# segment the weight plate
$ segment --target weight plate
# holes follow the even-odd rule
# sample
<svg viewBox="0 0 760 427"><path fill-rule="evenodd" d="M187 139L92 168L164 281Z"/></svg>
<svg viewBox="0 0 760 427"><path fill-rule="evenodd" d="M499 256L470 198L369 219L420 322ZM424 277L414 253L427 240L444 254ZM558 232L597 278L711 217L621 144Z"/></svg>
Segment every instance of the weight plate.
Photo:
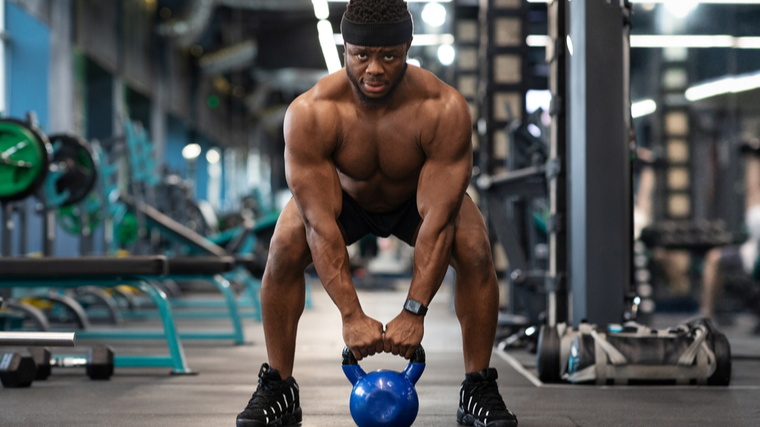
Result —
<svg viewBox="0 0 760 427"><path fill-rule="evenodd" d="M127 246L136 242L138 238L138 224L136 216L131 213L126 213L122 219L117 225L116 230L116 241L123 246Z"/></svg>
<svg viewBox="0 0 760 427"><path fill-rule="evenodd" d="M561 343L556 327L542 326L540 332L538 340L537 359L537 368L540 380L545 383L556 383L561 381L560 373L561 355Z"/></svg>
<svg viewBox="0 0 760 427"><path fill-rule="evenodd" d="M68 234L76 236L80 236L82 223L80 218L82 213L82 209L80 205L69 205L59 209L57 213L57 224ZM87 206L89 210L86 214L87 227L92 231L96 229L100 223L102 218L102 210L96 196L91 193L87 198Z"/></svg>
<svg viewBox="0 0 760 427"><path fill-rule="evenodd" d="M61 207L69 206L77 203L84 199L94 188L97 178L97 168L93 153L85 140L68 134L56 134L48 137L54 149L53 163L63 170L63 175L55 182L56 190L59 194L69 190L69 197L62 203Z"/></svg>
<svg viewBox="0 0 760 427"><path fill-rule="evenodd" d="M12 119L0 119L0 201L11 201L22 200L36 191L44 181L48 171L51 149L46 137L25 123Z"/></svg>
<svg viewBox="0 0 760 427"><path fill-rule="evenodd" d="M717 369L714 373L708 380L708 385L714 385L727 386L730 384L732 368L730 344L727 338L724 334L715 332L713 340L713 351L716 358Z"/></svg>

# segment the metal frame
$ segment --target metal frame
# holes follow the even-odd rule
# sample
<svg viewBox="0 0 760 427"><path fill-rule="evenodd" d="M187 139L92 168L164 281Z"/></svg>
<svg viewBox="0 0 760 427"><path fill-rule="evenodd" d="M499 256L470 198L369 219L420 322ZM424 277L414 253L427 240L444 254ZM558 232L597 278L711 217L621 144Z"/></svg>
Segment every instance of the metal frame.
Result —
<svg viewBox="0 0 760 427"><path fill-rule="evenodd" d="M561 322L566 322L568 318L567 272L568 248L566 218L567 220L567 122L566 118L567 80L567 72L568 58L566 45L567 29L567 3L563 0L554 0L548 7L548 30L553 43L546 49L546 59L549 65L549 89L552 95L551 118L551 137L549 151L549 160L560 166L554 175L549 178L548 185L550 211L553 227L547 227L549 238L549 265L547 279L547 325L552 327Z"/></svg>
<svg viewBox="0 0 760 427"><path fill-rule="evenodd" d="M193 331L179 332L180 339L203 340L222 340L231 339L238 345L246 344L238 301L230 288L230 281L222 275L217 274L212 277L201 275L172 275L165 278L180 281L203 280L212 284L220 291L224 298L223 300L201 300L199 306L187 300L172 300L168 303L174 308L225 307L228 311L174 311L172 315L176 318L203 319L216 318L228 318L232 324L232 331ZM141 308L130 312L122 313L123 317L130 319L152 318L159 317L160 313L150 309ZM149 337L154 338L158 335L150 333Z"/></svg>
<svg viewBox="0 0 760 427"><path fill-rule="evenodd" d="M163 332L157 332L118 330L80 330L74 331L78 339L165 339L169 350L169 355L138 355L121 357L117 367L171 367L174 374L195 374L188 366L181 341L175 325L170 306L164 293L147 282L153 277L126 277L101 277L63 278L52 280L48 277L32 277L14 278L9 280L4 278L0 283L0 287L9 288L15 287L24 288L49 287L52 281L56 288L74 288L82 286L90 286L109 287L124 284L137 288L151 298L158 308L161 316L163 327Z"/></svg>
<svg viewBox="0 0 760 427"><path fill-rule="evenodd" d="M572 294L571 321L577 326L583 318L595 324L619 323L623 318L625 291L630 288L632 251L632 226L631 167L629 147L630 104L628 84L629 29L624 20L630 16L630 5L611 4L588 0L575 0L570 3L570 32L574 54L570 59L569 116L569 230L568 252L570 256L570 287Z"/></svg>

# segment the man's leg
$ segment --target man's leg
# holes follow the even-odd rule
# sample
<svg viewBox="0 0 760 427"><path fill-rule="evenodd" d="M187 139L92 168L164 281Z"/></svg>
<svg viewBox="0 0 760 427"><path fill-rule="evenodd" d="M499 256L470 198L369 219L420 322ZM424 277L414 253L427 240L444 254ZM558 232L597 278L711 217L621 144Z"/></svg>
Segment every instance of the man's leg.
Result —
<svg viewBox="0 0 760 427"><path fill-rule="evenodd" d="M720 284L719 269L721 257L721 250L717 248L709 251L705 256L702 283L702 294L700 310L700 316L713 317L716 299L720 290Z"/></svg>
<svg viewBox="0 0 760 427"><path fill-rule="evenodd" d="M269 362L271 367L278 370L283 379L287 378L292 374L298 322L304 309L305 301L305 283L304 270L312 261L306 238L304 225L296 206L295 202L292 198L282 212L276 226L271 243L265 271L262 281L261 296L262 316Z"/></svg>
<svg viewBox="0 0 760 427"><path fill-rule="evenodd" d="M480 212L470 197L465 197L458 217L451 263L456 271L455 308L462 330L465 365L466 372L476 372L488 368L495 337L498 318L499 290L486 227Z"/></svg>
<svg viewBox="0 0 760 427"><path fill-rule="evenodd" d="M499 298L498 285L485 223L478 209L469 197L465 197L457 221L451 264L456 269L455 309L462 329L465 366L466 374L460 392L457 420L459 424L492 427L516 427L518 423L516 416L507 408L499 392L496 380L498 376L496 369L489 367L498 318L498 304Z"/></svg>
<svg viewBox="0 0 760 427"><path fill-rule="evenodd" d="M258 374L259 380L258 388L249 401L245 409L237 416L236 427L255 427L265 425L274 425L283 426L299 424L302 419L299 388L292 374L298 322L303 311L305 302L305 285L304 270L310 262L310 253L306 242L304 225L292 199L281 214L278 220L271 243L267 263L262 281L261 296L262 313L269 364L263 364Z"/></svg>

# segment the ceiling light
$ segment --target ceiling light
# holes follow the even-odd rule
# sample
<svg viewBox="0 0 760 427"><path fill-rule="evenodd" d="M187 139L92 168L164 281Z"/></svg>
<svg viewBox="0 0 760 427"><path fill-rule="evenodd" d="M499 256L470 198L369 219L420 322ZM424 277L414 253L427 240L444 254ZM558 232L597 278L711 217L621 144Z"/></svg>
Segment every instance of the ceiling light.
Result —
<svg viewBox="0 0 760 427"><path fill-rule="evenodd" d="M440 3L447 3L453 1L451 0L406 0L407 3L412 3L416 2L421 3L429 3L433 2ZM350 1L348 0L326 0L329 2L343 3L347 3Z"/></svg>
<svg viewBox="0 0 760 427"><path fill-rule="evenodd" d="M548 46L551 42L551 37L547 35L529 35L526 39L526 44L531 47L543 47Z"/></svg>
<svg viewBox="0 0 760 427"><path fill-rule="evenodd" d="M631 114L632 118L637 118L645 116L651 114L655 112L657 108L656 102L650 99L646 99L648 100L644 100L632 103L631 108Z"/></svg>
<svg viewBox="0 0 760 427"><path fill-rule="evenodd" d="M726 5L735 4L760 4L760 0L694 0L689 3L700 4L728 4ZM680 0L631 0L631 3L664 3L666 4L672 2L677 4L680 3L686 3L686 1Z"/></svg>
<svg viewBox="0 0 760 427"><path fill-rule="evenodd" d="M445 7L438 3L428 3L423 9L421 16L424 21L429 25L433 27L439 27L445 23L446 19L446 11Z"/></svg>
<svg viewBox="0 0 760 427"><path fill-rule="evenodd" d="M185 159L189 160L193 160L197 158L200 154L202 150L199 144L195 143L192 143L185 146L182 151L182 155Z"/></svg>
<svg viewBox="0 0 760 427"><path fill-rule="evenodd" d="M632 48L726 48L749 49L760 49L760 37L735 37L728 35L630 35L630 43ZM531 47L544 47L551 43L551 37L544 35L529 35L526 39L527 45ZM567 46L570 48L570 41Z"/></svg>
<svg viewBox="0 0 760 427"><path fill-rule="evenodd" d="M695 101L729 93L737 93L760 88L760 72L755 72L736 76L729 76L708 82L693 86L685 91L685 98L690 101Z"/></svg>
<svg viewBox="0 0 760 427"><path fill-rule="evenodd" d="M206 157L207 161L211 164L216 164L220 161L221 157L220 152L216 149L212 149L208 151L207 150Z"/></svg>
<svg viewBox="0 0 760 427"><path fill-rule="evenodd" d="M447 66L452 64L455 58L455 48L451 45L441 45L438 50L438 58L442 65Z"/></svg>
<svg viewBox="0 0 760 427"><path fill-rule="evenodd" d="M315 15L319 20L323 20L329 18L329 7L326 0L312 0Z"/></svg>
<svg viewBox="0 0 760 427"><path fill-rule="evenodd" d="M695 0L690 3L699 4L723 4L727 5L746 4L750 5L755 4L760 4L760 0ZM631 0L631 3L638 4L667 3L672 1L676 3L681 3L681 1L677 0ZM528 3L549 3L553 0L528 0ZM406 0L409 1L416 1L414 0ZM332 1L337 1L335 0L329 0Z"/></svg>
<svg viewBox="0 0 760 427"><path fill-rule="evenodd" d="M693 10L697 7L699 3L694 0L668 0L664 2L665 9L672 15L677 18L683 19Z"/></svg>
<svg viewBox="0 0 760 427"><path fill-rule="evenodd" d="M320 43L328 70L329 74L342 69L342 67L339 55L336 46L334 42L332 24L326 20L321 20L318 24L319 39Z"/></svg>

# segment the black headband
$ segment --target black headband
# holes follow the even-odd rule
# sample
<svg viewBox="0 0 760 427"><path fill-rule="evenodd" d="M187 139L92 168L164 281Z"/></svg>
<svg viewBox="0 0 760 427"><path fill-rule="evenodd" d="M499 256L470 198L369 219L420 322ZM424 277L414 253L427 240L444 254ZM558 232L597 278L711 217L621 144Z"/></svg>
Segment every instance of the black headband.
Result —
<svg viewBox="0 0 760 427"><path fill-rule="evenodd" d="M411 38L413 34L413 23L411 14L406 18L402 20L393 22L367 23L359 23L348 20L344 15L341 24L341 32L345 42L360 46L368 46L372 47L387 46L394 46L407 43Z"/></svg>

